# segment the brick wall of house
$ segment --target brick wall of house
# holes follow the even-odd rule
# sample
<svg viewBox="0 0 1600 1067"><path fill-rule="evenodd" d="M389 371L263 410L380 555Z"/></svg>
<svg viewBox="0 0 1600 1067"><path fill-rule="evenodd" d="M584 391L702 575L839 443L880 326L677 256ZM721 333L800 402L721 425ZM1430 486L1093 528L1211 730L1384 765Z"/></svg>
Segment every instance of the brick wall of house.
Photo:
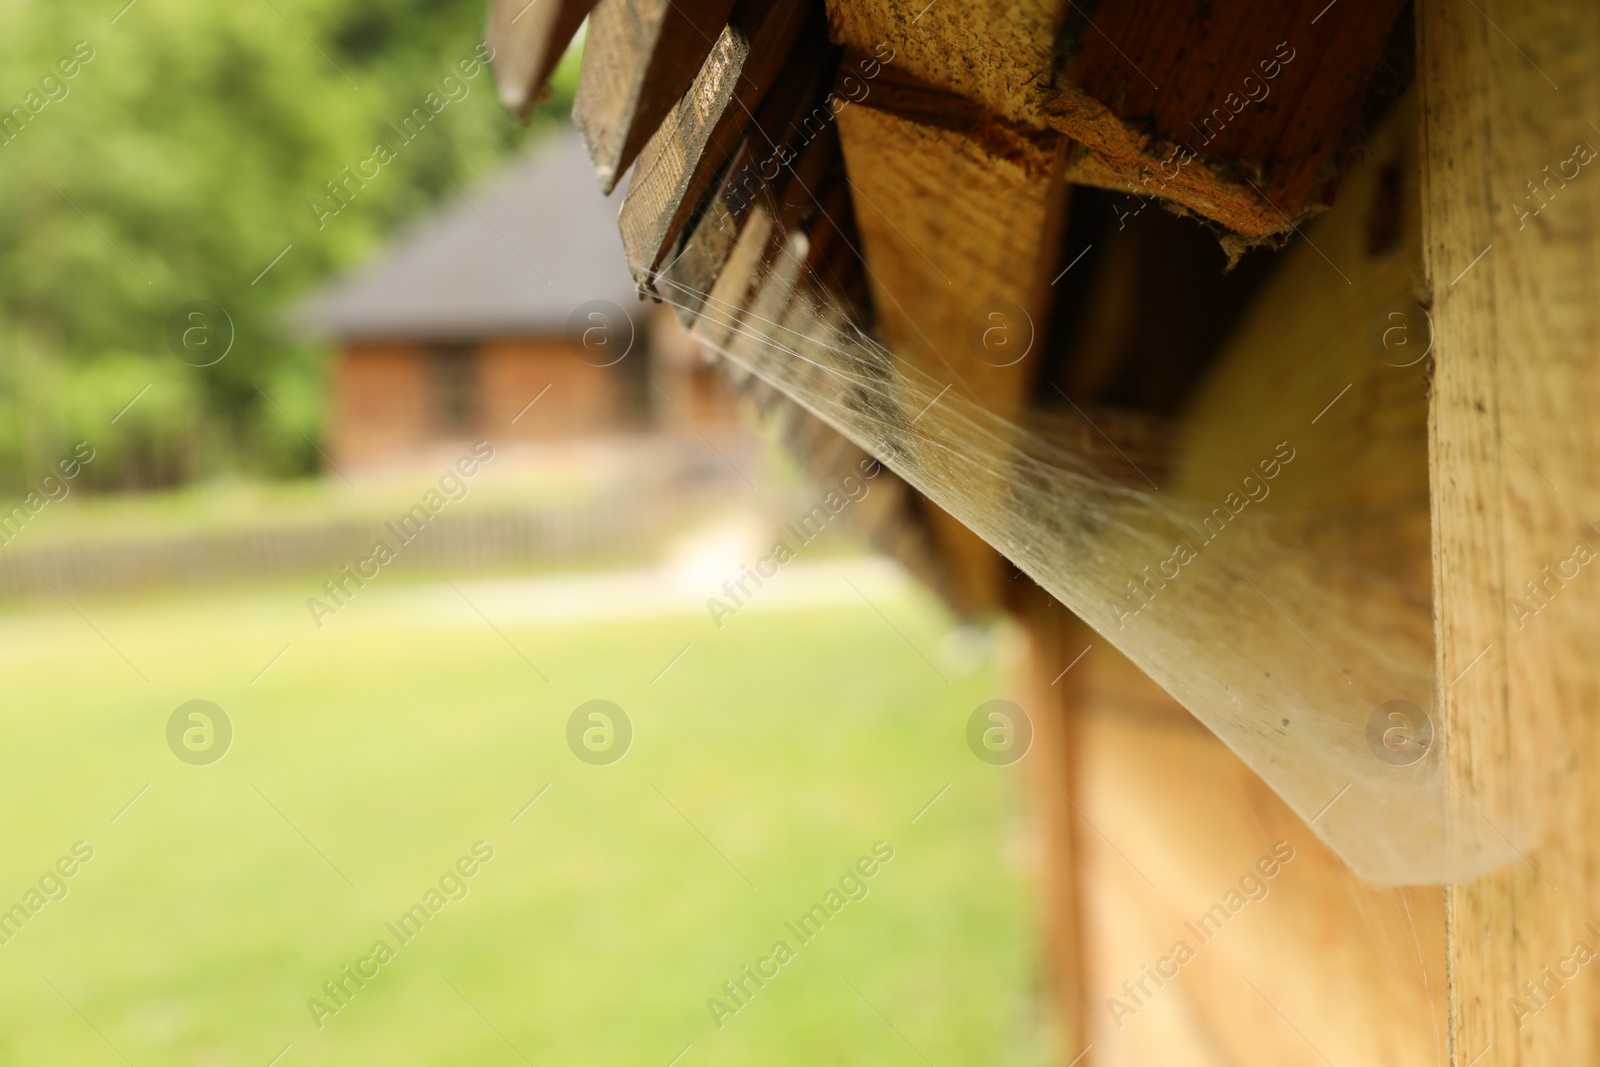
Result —
<svg viewBox="0 0 1600 1067"><path fill-rule="evenodd" d="M328 435L335 464L359 467L401 460L450 442L483 439L504 442L562 439L642 427L645 414L628 401L630 367L595 367L575 357L564 338L497 338L474 344L447 345L412 342L347 342L338 354L332 380Z"/></svg>

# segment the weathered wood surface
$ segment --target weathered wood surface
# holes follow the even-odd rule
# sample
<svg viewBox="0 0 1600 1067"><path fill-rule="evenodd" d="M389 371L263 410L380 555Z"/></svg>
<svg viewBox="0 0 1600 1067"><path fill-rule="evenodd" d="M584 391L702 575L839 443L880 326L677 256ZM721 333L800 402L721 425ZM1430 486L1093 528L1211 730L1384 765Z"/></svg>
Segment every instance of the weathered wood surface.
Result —
<svg viewBox="0 0 1600 1067"><path fill-rule="evenodd" d="M1307 559L1380 574L1403 595L1407 618L1383 619L1368 612L1366 624L1376 633L1392 628L1409 632L1426 660L1431 620L1431 560L1427 452L1428 372L1426 326L1415 304L1422 267L1415 106L1408 98L1368 142L1363 165L1351 171L1334 207L1295 239L1188 404L1175 449L1174 491L1204 500L1225 488L1262 450L1283 439L1299 450L1294 476L1278 480L1265 507L1277 514L1304 515ZM1392 321L1388 348L1379 347Z"/></svg>
<svg viewBox="0 0 1600 1067"><path fill-rule="evenodd" d="M1062 672L1092 639L1089 629L1050 599L1026 577L1014 577L1007 593L1008 604L1023 621L1027 645L1014 698L1028 714L1034 731L1032 746L1021 765L1027 784L1030 815L1038 842L1037 910L1046 980L1059 1034L1063 1062L1068 1062L1089 1043L1087 1014L1093 1007L1094 993L1083 984L1090 969L1084 956L1084 917L1081 911L1084 845L1083 836L1095 833L1072 807L1079 788L1076 748L1081 676ZM1078 1067L1089 1067L1094 1062L1085 1056Z"/></svg>
<svg viewBox="0 0 1600 1067"><path fill-rule="evenodd" d="M1363 884L1251 770L1111 647L1090 637L1061 648L1053 665L1058 672L1092 640L1093 647L1054 688L1072 685L1066 781L1075 815L1085 1032L1067 1056L1092 1043L1084 1064L1159 1064L1167 1067L1324 1067L1328 1064L1435 1067L1444 1057L1443 892L1439 888L1379 889ZM1159 985L1144 971L1164 967L1170 979Z"/></svg>
<svg viewBox="0 0 1600 1067"><path fill-rule="evenodd" d="M584 60L574 105L574 118L590 151L602 190L609 194L648 140L689 88L732 13L735 0L600 0L591 13Z"/></svg>
<svg viewBox="0 0 1600 1067"><path fill-rule="evenodd" d="M1600 863L1596 863L1600 804L1599 579L1582 559L1599 550L1600 379L1595 376L1600 327L1600 182L1593 162L1600 140L1600 16L1592 3L1564 0L1534 5L1482 0L1474 6L1428 0L1419 5L1425 242L1436 339L1431 431L1438 654L1436 684L1443 701L1442 736L1462 819L1487 818L1515 841L1524 859L1448 893L1452 1060L1456 1067L1551 1067L1600 1062L1600 978L1573 956L1576 945L1600 953Z"/></svg>
<svg viewBox="0 0 1600 1067"><path fill-rule="evenodd" d="M833 1L828 4L832 36L850 51L877 55L903 79L964 100L1009 123L1064 131L1076 142L1068 179L1167 199L1232 230L1238 247L1285 232L1331 201L1340 175L1359 144L1369 93L1398 91L1406 81L1404 48L1397 67L1391 39L1405 0L1302 0L1266 7L1237 0L1138 0L1079 6L1059 0L927 4L922 0Z"/></svg>
<svg viewBox="0 0 1600 1067"><path fill-rule="evenodd" d="M1053 132L1032 129L968 108L966 115L934 106L916 82L851 41L840 74L861 80L860 101L841 106L837 117L880 337L898 359L1001 420L1016 421L1039 367L1032 349L1047 326L1049 284L1058 251L1065 201L1066 140ZM1000 556L961 523L941 516L936 533L964 584L958 604L969 611L998 607L1002 569ZM830 19L864 38L895 33L899 26L863 20L865 6L830 5ZM935 22L926 31L954 32ZM917 409L930 401L918 396ZM907 417L923 417L914 407Z"/></svg>
<svg viewBox="0 0 1600 1067"><path fill-rule="evenodd" d="M1066 0L943 0L931 4L924 0L826 0L832 38L851 52L874 56L907 77L979 103L999 119L1039 126L1041 109L1047 101L1063 15L1069 10Z"/></svg>
<svg viewBox="0 0 1600 1067"><path fill-rule="evenodd" d="M497 91L503 106L519 117L523 117L544 92L546 84L582 22L594 7L596 0L493 0L487 31Z"/></svg>
<svg viewBox="0 0 1600 1067"><path fill-rule="evenodd" d="M803 142L801 117L815 110L833 73L833 53L829 52L800 58L762 103L752 127L723 171L694 224L679 239L657 288L669 291L686 327L692 325L705 294L710 294L741 235L745 218L757 203L776 209L795 172L795 159L810 152L837 153L836 133L811 150L815 137ZM800 162L802 169L814 165Z"/></svg>
<svg viewBox="0 0 1600 1067"><path fill-rule="evenodd" d="M1391 32L1406 5L1404 0L1299 0L1271 5L1205 0L1138 0L1077 7L1068 12L1066 34L1070 56L1059 80L1060 94L1043 107L1047 122L1078 140L1095 158L1095 169L1111 171L1123 184L1109 184L1104 173L1086 175L1092 182L1165 197L1252 240L1284 231L1331 201L1341 173L1358 148L1368 90L1388 61ZM1393 70L1392 89L1403 86L1405 71Z"/></svg>
<svg viewBox="0 0 1600 1067"><path fill-rule="evenodd" d="M626 250L636 281L645 286L743 138L749 133L763 102L790 60L811 10L802 0L743 0L723 30L690 87L643 148L618 220ZM810 52L826 53L820 19L812 30ZM800 59L789 68L795 82L805 82Z"/></svg>

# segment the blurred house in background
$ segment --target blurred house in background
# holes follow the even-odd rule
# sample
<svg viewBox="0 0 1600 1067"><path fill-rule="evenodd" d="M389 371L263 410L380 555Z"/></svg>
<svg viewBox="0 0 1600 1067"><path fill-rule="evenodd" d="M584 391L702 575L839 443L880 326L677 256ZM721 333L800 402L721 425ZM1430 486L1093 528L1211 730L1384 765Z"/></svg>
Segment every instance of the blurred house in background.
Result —
<svg viewBox="0 0 1600 1067"><path fill-rule="evenodd" d="M632 288L616 224L616 208L597 192L587 153L575 131L563 128L501 174L390 242L366 267L326 287L298 309L298 324L338 342L325 427L330 455L341 469L407 466L481 438L501 446L560 445L658 434L739 435L733 396L664 306L641 303Z"/></svg>

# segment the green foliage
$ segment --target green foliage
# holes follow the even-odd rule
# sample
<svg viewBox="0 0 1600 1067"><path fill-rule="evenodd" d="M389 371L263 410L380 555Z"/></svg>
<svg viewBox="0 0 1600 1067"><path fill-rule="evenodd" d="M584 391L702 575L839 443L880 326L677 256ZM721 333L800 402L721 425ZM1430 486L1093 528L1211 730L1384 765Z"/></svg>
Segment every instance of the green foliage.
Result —
<svg viewBox="0 0 1600 1067"><path fill-rule="evenodd" d="M319 420L323 353L285 329L283 308L319 282L369 253L386 234L491 168L570 108L570 77L526 130L512 123L497 104L488 68L462 77L482 38L483 5L424 0L253 0L224 4L187 0L98 0L88 5L12 0L0 10L0 407L0 484L22 485L74 439L108 442L96 462L99 486L164 484L227 469L279 475L315 469ZM374 145L453 73L465 88L337 216L321 220L313 206L343 169L371 156ZM165 324L176 306L205 299L225 307L236 334L228 357L212 367L188 367L169 352ZM148 383L152 387L114 427L108 420Z"/></svg>

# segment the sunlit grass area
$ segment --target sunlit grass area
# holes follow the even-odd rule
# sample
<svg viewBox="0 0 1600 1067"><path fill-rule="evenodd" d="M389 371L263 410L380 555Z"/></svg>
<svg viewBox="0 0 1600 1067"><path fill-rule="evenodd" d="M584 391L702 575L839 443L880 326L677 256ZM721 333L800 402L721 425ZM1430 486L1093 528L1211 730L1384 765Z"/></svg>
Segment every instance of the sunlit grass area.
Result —
<svg viewBox="0 0 1600 1067"><path fill-rule="evenodd" d="M870 604L846 590L835 606L745 610L717 630L702 609L629 618L625 604L567 623L516 621L486 583L370 587L319 631L306 618L307 588L37 608L0 618L4 745L0 745L0 907L44 901L0 950L0 1063L245 1065L350 1064L773 1064L1041 1064L1049 1061L1017 771L980 764L964 746L965 719L1000 684L989 666L962 673L941 650L948 621L921 594L862 585ZM567 747L567 720L579 703L611 699L632 718L632 749L611 766L586 765ZM235 733L226 757L206 767L182 763L167 746L168 717L193 698L223 708ZM806 943L789 928L854 868L843 904ZM709 998L735 1008L728 982L744 981L741 1009L714 1022ZM426 923L391 928L417 903ZM772 975L760 986L743 976L746 965Z"/></svg>

